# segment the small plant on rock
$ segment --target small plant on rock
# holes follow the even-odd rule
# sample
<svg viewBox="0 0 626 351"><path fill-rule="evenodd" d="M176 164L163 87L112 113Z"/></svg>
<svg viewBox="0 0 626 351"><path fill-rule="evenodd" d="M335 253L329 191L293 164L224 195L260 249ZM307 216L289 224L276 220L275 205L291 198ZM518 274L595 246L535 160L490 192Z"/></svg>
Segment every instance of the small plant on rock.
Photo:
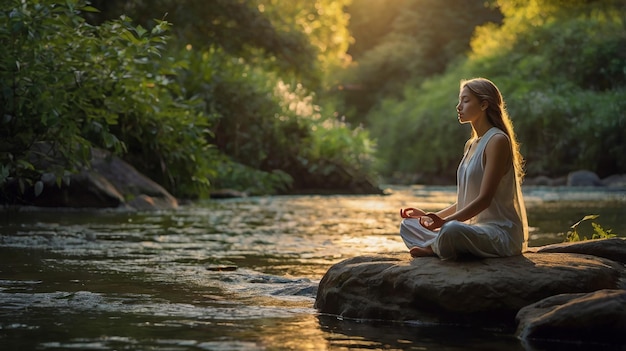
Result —
<svg viewBox="0 0 626 351"><path fill-rule="evenodd" d="M578 226L582 223L589 220L593 220L599 217L599 215L587 215L571 226L571 230L567 233L565 241L568 242L575 242L589 240L585 235L581 236L578 231ZM605 229L600 225L595 222L591 222L594 231L590 239L606 239L616 237L617 234L612 232L612 229Z"/></svg>

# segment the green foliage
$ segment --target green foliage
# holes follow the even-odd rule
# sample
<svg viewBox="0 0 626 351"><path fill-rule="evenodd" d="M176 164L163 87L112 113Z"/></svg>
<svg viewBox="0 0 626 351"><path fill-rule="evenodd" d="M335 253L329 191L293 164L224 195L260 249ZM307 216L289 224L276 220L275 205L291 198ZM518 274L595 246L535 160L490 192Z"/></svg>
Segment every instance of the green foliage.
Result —
<svg viewBox="0 0 626 351"><path fill-rule="evenodd" d="M353 182L375 179L374 160L375 145L370 139L368 131L359 127L353 128L335 113L332 105L320 106L315 103L315 96L307 92L301 85L292 86L279 81L274 89L273 96L278 99L278 105L280 109L274 116L276 121L281 121L278 125L279 129L275 139L280 145L270 153L275 164L281 162L284 170L292 176L297 184L308 184L307 187L324 188L328 186L328 178L346 173ZM272 156L282 150L291 149L291 152L283 154L281 159L277 160Z"/></svg>
<svg viewBox="0 0 626 351"><path fill-rule="evenodd" d="M83 59L90 54L88 47L94 40L93 29L86 25L77 14L81 7L76 2L68 2L68 6L56 6L53 1L23 3L19 1L4 1L0 15L0 42L3 48L0 54L1 78L0 114L3 118L0 127L0 162L3 167L3 177L0 184L12 181L18 182L22 194L27 186L34 184L41 172L50 172L54 174L59 185L67 170L74 171L89 161L89 149L91 144L82 131L89 131L99 128L97 136L112 149L122 150L124 146L108 129L109 125L116 123L116 117L106 113L94 115L88 114L92 106L90 90L81 89L85 85L98 83L85 76L87 64Z"/></svg>
<svg viewBox="0 0 626 351"><path fill-rule="evenodd" d="M260 65L253 65L243 58L230 56L217 46L208 50L199 50L189 46L178 54L177 60L186 64L173 78L183 97L201 100L205 114L217 116L217 120L211 127L209 141L224 156L210 178L217 188L231 188L252 193L284 193L293 188L306 188L338 169L349 169L355 178L364 177L373 177L372 161L374 149L365 130L351 128L337 119L331 106L321 107L315 103L316 97L299 84L292 85L284 82L277 72Z"/></svg>
<svg viewBox="0 0 626 351"><path fill-rule="evenodd" d="M582 235L578 232L578 228L583 222L593 220L599 217L599 215L587 215L582 219L571 226L571 231L568 231L565 240L567 242L575 242L589 240L586 235ZM591 240L600 239L606 239L618 236L614 233L613 233L611 229L605 229L600 225L592 221L591 224L593 229L593 233L591 236Z"/></svg>
<svg viewBox="0 0 626 351"><path fill-rule="evenodd" d="M244 192L249 195L262 195L280 193L287 193L291 188L293 184L293 178L288 174L281 170L274 170L270 172L262 171L233 161L229 159L224 159L224 161L218 165L212 184L218 189L235 189Z"/></svg>
<svg viewBox="0 0 626 351"><path fill-rule="evenodd" d="M58 185L68 180L68 175L89 166L91 148L98 147L121 155L141 171L164 186L176 196L195 197L208 193L210 178L216 186L237 188L254 193L288 192L295 183L304 188L339 169L349 171L354 178L371 176L373 147L367 133L338 121L331 104L326 103L324 108L315 103L314 90L342 64L347 46L346 15L342 10L344 2L326 1L274 2L217 0L209 2L193 0L178 1L160 0L149 2L93 1L104 10L102 14L82 0L69 0L62 4L51 0L24 1L4 0L0 17L0 42L5 50L0 53L1 80L0 143L0 186L15 182L22 194L30 188L35 195L42 193L43 180L53 174ZM177 24L174 30L175 40L169 39L170 23L155 18L167 17ZM140 25L135 25L125 13L137 16ZM300 84L308 81L309 89Z"/></svg>
<svg viewBox="0 0 626 351"><path fill-rule="evenodd" d="M112 1L96 1L97 6L105 6L104 15L92 17L95 21L111 17L121 11L127 12L147 26L167 9L167 18L176 24L173 30L177 44L170 46L169 52L181 65L170 78L178 89L173 96L198 102L204 114L215 118L208 140L221 156L209 177L214 187L244 190L250 193L265 193L288 192L292 187L306 188L339 169L349 169L354 177L372 177L373 148L366 132L336 120L332 102L325 102L323 107L317 104L319 97L314 93L323 82L335 77L333 73L343 64L348 43L347 18L342 6L349 1L240 1L220 0L211 2L190 0L182 1L158 0L152 3ZM145 143L138 141L134 148L142 147ZM157 160L153 165L165 164Z"/></svg>
<svg viewBox="0 0 626 351"><path fill-rule="evenodd" d="M501 18L500 12L489 6L489 0L464 1L460 7L457 0L407 0L397 1L355 0L348 9L352 15L350 27L355 38L355 45L348 51L353 55L356 62L343 76L345 88L341 92L347 106L355 107L347 119L354 123L365 123L369 128L371 119L364 116L383 98L400 98L405 86L414 82L419 82L443 72L449 63L469 50L469 42L475 26L487 22L498 22Z"/></svg>
<svg viewBox="0 0 626 351"><path fill-rule="evenodd" d="M311 42L311 37L296 26L294 21L306 21L307 13L300 12L303 7L310 6L310 1L297 2L291 1L272 2L253 0L162 0L140 1L114 0L92 0L94 6L104 10L101 14L88 16L95 22L116 18L123 14L127 14L146 27L153 27L156 18L164 18L174 24L173 34L176 39L171 45L183 47L189 44L200 50L209 50L216 47L231 56L242 58L255 65L258 61L263 65L272 64L272 70L286 75L290 74L309 85L320 85L320 73L317 60L317 50ZM287 14L288 7L296 9ZM280 10L277 14L275 8Z"/></svg>
<svg viewBox="0 0 626 351"><path fill-rule="evenodd" d="M626 135L626 117L622 112L626 107L623 97L626 90L626 58L622 49L626 46L622 3L615 1L583 1L567 2L552 0L519 1L499 0L498 4L505 17L501 25L490 23L477 28L471 43L472 50L468 57L451 61L444 74L406 87L401 98L387 98L367 118L373 121L373 135L378 141L381 156L385 162L380 172L388 176L396 171L418 173L439 177L447 177L453 174L468 134L452 122L459 80L481 76L494 80L503 93L521 145L521 150L527 161L527 175L560 176L577 169L589 169L603 176L626 172L625 146L622 141ZM411 156L407 157L406 150L411 150Z"/></svg>
<svg viewBox="0 0 626 351"><path fill-rule="evenodd" d="M309 67L315 69L321 74L320 79L325 88L337 84L337 72L342 69L349 60L347 53L351 38L348 28L349 16L344 10L353 0L293 0L289 1L275 0L254 0L259 11L267 16L273 25L279 32L290 33L305 33L311 46L317 53L315 67ZM314 86L306 85L309 90L317 91Z"/></svg>
<svg viewBox="0 0 626 351"><path fill-rule="evenodd" d="M417 174L421 181L444 183L454 182L454 171L463 151L464 141L469 138L470 132L468 128L459 127L454 107L458 99L458 81L453 74L439 79L426 80L420 88L409 86L405 90L406 101L395 99L385 99L380 108L370 113L373 135L377 137L379 147L380 167L388 177L397 174L401 180L403 174ZM432 174L436 174L436 179L431 179Z"/></svg>
<svg viewBox="0 0 626 351"><path fill-rule="evenodd" d="M526 155L529 174L561 175L576 169L590 169L605 175L623 172L626 168L626 160L623 156L626 151L625 146L621 141L625 136L626 117L621 112L626 106L623 96L626 92L624 88L601 92L564 86L559 88L521 92L514 92L509 100L510 113L514 116L525 116L516 123L517 131L523 144L522 152Z"/></svg>
<svg viewBox="0 0 626 351"><path fill-rule="evenodd" d="M3 176L0 185L10 181L18 182L22 194L28 185L34 184L36 194L40 188L39 178L46 173L54 174L59 185L67 175L89 165L91 147L98 147L118 153L129 152L128 157L143 161L137 167L149 171L149 176L162 176L162 183L177 195L193 192L188 188L180 188L181 184L195 183L193 194L202 189L208 190L207 173L210 159L207 155L205 135L210 120L198 110L196 101L175 98L167 75L175 68L174 64L160 56L170 24L160 21L150 30L133 26L130 19L125 17L96 26L88 25L80 15L85 11L97 11L83 1L69 0L62 4L48 0L26 2L5 0L0 13L0 41L4 49L0 54L1 96L0 115L4 116L0 125L0 162ZM157 171L149 165L160 165Z"/></svg>
<svg viewBox="0 0 626 351"><path fill-rule="evenodd" d="M216 122L210 129L210 136L206 139L222 154L215 170L210 176L215 186L222 188L233 188L255 193L266 191L271 193L279 189L287 188L291 180L274 170L284 168L280 161L284 157L295 152L294 148L300 141L300 135L281 129L290 127L275 117L279 110L278 103L273 95L274 85L277 79L275 74L250 65L244 59L230 56L219 48L214 48L204 51L190 46L178 54L179 59L187 65L173 78L180 89L180 95L201 101L204 113L217 117ZM291 143L283 139L289 137L293 138ZM263 171L268 173L262 176Z"/></svg>
<svg viewBox="0 0 626 351"><path fill-rule="evenodd" d="M467 67L468 71L480 72L498 82L505 95L527 160L529 174L561 175L576 169L585 168L606 175L625 171L624 148L620 141L624 136L625 116L621 111L626 107L623 97L626 86L626 59L622 49L626 44L625 24L619 2L576 2L564 8L559 1L535 1L525 4L506 1L499 1L508 18L500 28L479 29L472 44L474 49Z"/></svg>

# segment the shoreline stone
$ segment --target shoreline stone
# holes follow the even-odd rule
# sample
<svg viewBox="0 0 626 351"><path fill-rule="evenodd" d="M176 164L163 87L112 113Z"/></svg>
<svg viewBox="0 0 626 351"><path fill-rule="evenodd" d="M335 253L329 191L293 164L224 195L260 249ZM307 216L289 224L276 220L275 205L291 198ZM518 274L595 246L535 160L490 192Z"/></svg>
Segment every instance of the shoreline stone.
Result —
<svg viewBox="0 0 626 351"><path fill-rule="evenodd" d="M55 208L117 208L135 210L159 210L174 209L178 207L178 200L161 186L138 171L130 164L106 151L92 148L91 155L91 167L82 170L76 174L72 174L59 185L56 184L56 178L50 174L42 175L43 189L41 194L35 195L32 189L28 189L24 196L18 197L21 201L15 205ZM7 191L17 194L16 184L13 184Z"/></svg>
<svg viewBox="0 0 626 351"><path fill-rule="evenodd" d="M614 174L601 179L596 173L588 170L578 170L568 173L567 175L553 178L543 175L539 175L532 177L528 177L524 179L524 185L542 186L561 187L593 187L603 187L611 189L622 189L626 188L626 174Z"/></svg>

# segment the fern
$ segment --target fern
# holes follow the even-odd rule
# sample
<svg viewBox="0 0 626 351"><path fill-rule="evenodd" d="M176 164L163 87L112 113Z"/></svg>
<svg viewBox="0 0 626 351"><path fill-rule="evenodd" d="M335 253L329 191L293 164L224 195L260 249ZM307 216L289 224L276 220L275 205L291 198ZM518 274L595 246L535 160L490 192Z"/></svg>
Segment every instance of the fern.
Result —
<svg viewBox="0 0 626 351"><path fill-rule="evenodd" d="M581 236L578 231L578 226L582 223L589 220L593 220L599 217L599 215L587 215L571 226L571 230L567 233L565 241L568 242L575 242L589 240L585 235ZM617 236L617 234L612 232L612 229L605 229L600 225L594 222L591 222L594 231L591 236L591 239L605 239L612 238Z"/></svg>

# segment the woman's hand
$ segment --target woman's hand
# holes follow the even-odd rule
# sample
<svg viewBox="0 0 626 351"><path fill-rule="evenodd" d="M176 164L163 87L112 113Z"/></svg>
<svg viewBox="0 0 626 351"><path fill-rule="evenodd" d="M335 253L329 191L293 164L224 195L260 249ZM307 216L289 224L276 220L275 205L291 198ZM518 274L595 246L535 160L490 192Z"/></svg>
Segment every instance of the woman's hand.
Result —
<svg viewBox="0 0 626 351"><path fill-rule="evenodd" d="M414 218L418 219L421 217L426 215L426 214L423 210L415 208L406 208L404 209L400 209L400 216L403 218Z"/></svg>
<svg viewBox="0 0 626 351"><path fill-rule="evenodd" d="M427 213L422 217L420 218L420 222L426 229L433 230L440 228L446 222L440 216L434 213Z"/></svg>

